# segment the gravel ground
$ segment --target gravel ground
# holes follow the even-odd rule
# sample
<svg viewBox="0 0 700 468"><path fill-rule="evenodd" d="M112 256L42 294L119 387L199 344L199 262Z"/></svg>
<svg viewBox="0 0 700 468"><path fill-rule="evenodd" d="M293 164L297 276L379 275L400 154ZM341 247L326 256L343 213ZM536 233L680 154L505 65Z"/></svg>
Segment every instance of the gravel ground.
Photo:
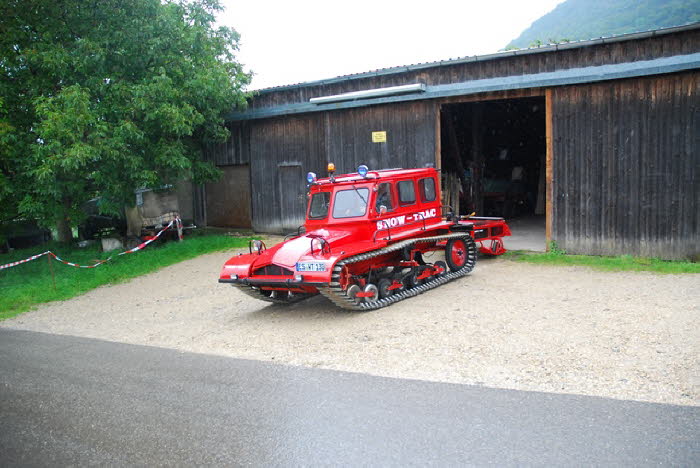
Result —
<svg viewBox="0 0 700 468"><path fill-rule="evenodd" d="M204 255L127 283L103 287L68 301L49 304L0 324L4 327L87 337L298 365L367 373L376 375L539 391L581 394L636 400L700 406L700 378L698 313L700 309L700 275L664 275L630 272L605 273L582 267L537 266L500 259L481 259L472 275L384 309L363 314L342 311L320 296L287 307L268 304L246 296L230 286L217 283L218 271L231 252Z"/></svg>

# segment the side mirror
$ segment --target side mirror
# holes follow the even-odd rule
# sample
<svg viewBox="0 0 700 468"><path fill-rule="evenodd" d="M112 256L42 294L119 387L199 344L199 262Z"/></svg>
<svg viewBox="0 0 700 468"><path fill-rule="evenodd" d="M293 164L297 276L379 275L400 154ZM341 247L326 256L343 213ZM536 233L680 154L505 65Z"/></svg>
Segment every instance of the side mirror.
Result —
<svg viewBox="0 0 700 468"><path fill-rule="evenodd" d="M380 215L384 215L387 211L387 207L384 205L380 205L379 209L379 213Z"/></svg>

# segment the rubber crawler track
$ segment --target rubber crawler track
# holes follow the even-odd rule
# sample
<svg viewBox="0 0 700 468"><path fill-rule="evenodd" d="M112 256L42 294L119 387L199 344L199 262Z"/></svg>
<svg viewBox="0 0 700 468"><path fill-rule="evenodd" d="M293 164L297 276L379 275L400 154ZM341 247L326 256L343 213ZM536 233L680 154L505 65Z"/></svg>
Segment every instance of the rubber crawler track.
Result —
<svg viewBox="0 0 700 468"><path fill-rule="evenodd" d="M319 292L338 306L348 310L365 311L378 309L417 295L455 279L466 275L472 271L476 263L477 251L476 242L466 233L454 233L445 235L413 239L395 243L384 248L357 255L337 262L333 269L331 283L327 287L319 288ZM422 243L441 241L463 237L467 247L467 259L464 267L459 270L442 275L418 286L395 293L388 297L377 301L356 303L353 299L347 296L340 286L339 279L343 266L353 263L362 261Z"/></svg>
<svg viewBox="0 0 700 468"><path fill-rule="evenodd" d="M357 311L366 311L378 309L417 295L455 279L466 275L472 271L476 263L477 251L476 242L466 233L453 233L444 235L413 239L398 242L383 248L346 258L334 264L331 282L328 286L319 288L319 292L338 306L345 309ZM340 286L340 273L345 265L366 260L422 243L437 242L456 238L464 238L467 248L467 259L464 267L459 270L442 275L418 286L395 293L388 297L377 301L356 303L353 299L347 296ZM252 286L240 284L233 284L242 292L256 299L278 304L291 304L313 296L313 294L296 294L285 299L267 296L261 289Z"/></svg>

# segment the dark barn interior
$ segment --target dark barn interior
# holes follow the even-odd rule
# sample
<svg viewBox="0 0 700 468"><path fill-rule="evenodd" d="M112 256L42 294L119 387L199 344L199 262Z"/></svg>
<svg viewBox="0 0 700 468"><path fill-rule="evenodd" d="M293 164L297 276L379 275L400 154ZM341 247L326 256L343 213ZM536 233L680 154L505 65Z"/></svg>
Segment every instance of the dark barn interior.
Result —
<svg viewBox="0 0 700 468"><path fill-rule="evenodd" d="M441 106L441 162L447 203L462 215L475 212L481 216L501 216L509 219L539 216L539 220L544 226L545 168L546 140L545 129L545 97L529 97L524 98L449 104Z"/></svg>

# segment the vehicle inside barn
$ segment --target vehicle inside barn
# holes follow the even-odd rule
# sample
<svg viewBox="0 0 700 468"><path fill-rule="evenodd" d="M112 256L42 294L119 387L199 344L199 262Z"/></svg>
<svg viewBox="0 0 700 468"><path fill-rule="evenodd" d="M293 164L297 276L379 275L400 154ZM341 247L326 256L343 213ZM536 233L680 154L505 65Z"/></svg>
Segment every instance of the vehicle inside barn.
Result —
<svg viewBox="0 0 700 468"><path fill-rule="evenodd" d="M441 106L441 162L447 204L464 216L474 212L482 216L497 216L544 224L546 134L545 136L545 97L521 98L449 104Z"/></svg>

